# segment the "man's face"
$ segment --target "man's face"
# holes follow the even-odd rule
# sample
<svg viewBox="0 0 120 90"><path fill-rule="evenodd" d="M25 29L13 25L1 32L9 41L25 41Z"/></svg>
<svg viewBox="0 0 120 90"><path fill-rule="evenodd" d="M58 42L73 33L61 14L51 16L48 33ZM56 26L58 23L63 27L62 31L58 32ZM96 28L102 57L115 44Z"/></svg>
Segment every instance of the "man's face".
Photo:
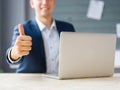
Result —
<svg viewBox="0 0 120 90"><path fill-rule="evenodd" d="M56 0L30 0L31 7L35 9L35 12L37 17L48 17L52 16L53 11L56 4Z"/></svg>

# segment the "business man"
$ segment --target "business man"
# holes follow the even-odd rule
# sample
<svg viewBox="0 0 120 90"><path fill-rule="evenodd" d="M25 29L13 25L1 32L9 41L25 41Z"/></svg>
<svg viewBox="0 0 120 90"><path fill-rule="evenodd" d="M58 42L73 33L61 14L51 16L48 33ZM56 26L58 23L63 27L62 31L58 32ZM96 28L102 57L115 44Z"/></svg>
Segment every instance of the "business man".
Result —
<svg viewBox="0 0 120 90"><path fill-rule="evenodd" d="M30 0L30 4L31 6L35 11L35 19L27 21L23 24L19 24L14 30L12 42L11 46L7 51L7 60L9 64L17 64L19 63L20 65L16 72L23 73L58 73L58 69L59 49L59 40L60 32L65 31L69 31L73 32L75 31L73 26L70 24L65 22L59 21L54 19L52 15L54 8L56 4L56 0Z"/></svg>

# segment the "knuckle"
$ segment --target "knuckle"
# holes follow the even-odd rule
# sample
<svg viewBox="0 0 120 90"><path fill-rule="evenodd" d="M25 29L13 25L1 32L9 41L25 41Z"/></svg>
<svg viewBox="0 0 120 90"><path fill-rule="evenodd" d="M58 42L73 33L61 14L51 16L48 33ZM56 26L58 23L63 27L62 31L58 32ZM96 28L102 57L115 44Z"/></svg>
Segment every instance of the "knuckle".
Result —
<svg viewBox="0 0 120 90"><path fill-rule="evenodd" d="M30 40L29 45L32 46L32 42Z"/></svg>
<svg viewBox="0 0 120 90"><path fill-rule="evenodd" d="M29 55L29 54L28 50L26 53L25 51L25 55Z"/></svg>
<svg viewBox="0 0 120 90"><path fill-rule="evenodd" d="M29 42L28 41L27 46L31 47L29 46L32 46L32 44L33 43Z"/></svg>
<svg viewBox="0 0 120 90"><path fill-rule="evenodd" d="M29 55L29 52L27 52L27 55Z"/></svg>
<svg viewBox="0 0 120 90"><path fill-rule="evenodd" d="M32 40L32 37L30 36L28 36L29 40Z"/></svg>
<svg viewBox="0 0 120 90"><path fill-rule="evenodd" d="M30 50L32 50L32 47L30 47Z"/></svg>

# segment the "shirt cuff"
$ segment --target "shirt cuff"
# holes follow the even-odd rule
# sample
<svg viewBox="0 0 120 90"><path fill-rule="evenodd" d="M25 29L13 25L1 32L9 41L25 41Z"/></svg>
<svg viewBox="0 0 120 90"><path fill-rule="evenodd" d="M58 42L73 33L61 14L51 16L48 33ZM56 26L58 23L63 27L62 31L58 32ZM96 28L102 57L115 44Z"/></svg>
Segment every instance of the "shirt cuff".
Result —
<svg viewBox="0 0 120 90"><path fill-rule="evenodd" d="M8 58L11 64L12 63L16 63L20 61L22 57L21 56L18 60L14 61L10 58L10 54L12 49L11 47L8 52Z"/></svg>

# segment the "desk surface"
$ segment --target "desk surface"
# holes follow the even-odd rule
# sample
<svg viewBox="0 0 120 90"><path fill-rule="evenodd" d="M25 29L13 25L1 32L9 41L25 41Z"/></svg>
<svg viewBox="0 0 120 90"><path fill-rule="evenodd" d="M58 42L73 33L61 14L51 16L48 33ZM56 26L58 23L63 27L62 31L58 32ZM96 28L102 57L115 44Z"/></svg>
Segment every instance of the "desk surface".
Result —
<svg viewBox="0 0 120 90"><path fill-rule="evenodd" d="M92 78L76 79L64 80L60 80L44 77L40 75L42 74L9 74L5 73L7 74L0 74L0 90L120 90L120 74L114 74L114 76L113 77L97 78Z"/></svg>

